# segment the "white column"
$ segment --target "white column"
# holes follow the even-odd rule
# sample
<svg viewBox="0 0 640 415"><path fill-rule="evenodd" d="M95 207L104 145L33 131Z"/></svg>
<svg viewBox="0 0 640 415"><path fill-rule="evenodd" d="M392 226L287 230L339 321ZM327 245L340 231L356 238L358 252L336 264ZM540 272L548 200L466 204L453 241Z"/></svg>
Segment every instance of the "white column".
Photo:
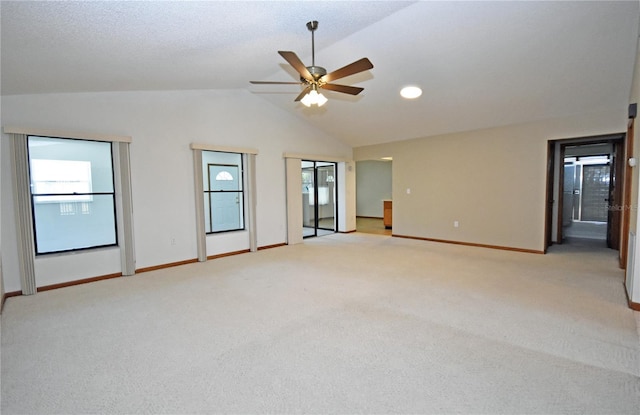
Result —
<svg viewBox="0 0 640 415"><path fill-rule="evenodd" d="M248 187L247 185L248 226L250 242L250 251L253 252L257 251L256 210L257 206L256 185L256 154L245 154L247 169L247 179Z"/></svg>
<svg viewBox="0 0 640 415"><path fill-rule="evenodd" d="M302 189L302 174L301 159L291 158L286 158L286 184L287 206L287 244L291 245L303 242L303 232Z"/></svg>

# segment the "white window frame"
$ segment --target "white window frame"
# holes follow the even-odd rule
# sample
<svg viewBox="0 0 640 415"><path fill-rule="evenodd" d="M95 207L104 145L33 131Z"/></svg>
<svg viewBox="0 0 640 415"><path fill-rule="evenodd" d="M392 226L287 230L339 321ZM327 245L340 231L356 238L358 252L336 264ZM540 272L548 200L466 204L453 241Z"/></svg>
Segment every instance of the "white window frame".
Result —
<svg viewBox="0 0 640 415"><path fill-rule="evenodd" d="M21 283L21 290L23 295L32 295L37 292L35 270L35 254L33 236L33 222L29 188L30 184L28 160L27 136L59 137L111 142L113 163L115 192L121 196L116 199L117 225L122 275L133 275L135 271L135 260L133 226L133 213L131 183L130 174L131 170L130 165L129 145L132 141L132 137L90 133L83 133L11 126L5 126L3 132L9 135L12 155L12 169L15 218L18 244L17 249Z"/></svg>
<svg viewBox="0 0 640 415"><path fill-rule="evenodd" d="M94 193L91 184L91 162L72 160L38 159L29 153L29 158L31 185L30 189L31 197L31 206L35 214L36 205L56 203L60 204L60 216L73 216L77 213L82 214L88 210L88 202L94 201L94 195L109 196L113 198L113 226L113 242L109 241L101 244L86 246L76 246L65 248L61 247L56 250L47 250L38 245L39 224L35 215L33 228L35 255L38 256L80 251L90 249L118 246L117 223L116 207L118 202L114 184L109 192ZM82 169L76 169L76 173L80 173L84 175L85 182L58 181L44 182L44 186L38 186L39 182L33 180L34 168L39 164L46 165L50 168L57 166L58 170L62 168L64 163L80 165L85 163ZM48 137L30 134L27 138L27 144L30 138L41 139L65 140L70 143L74 141L89 142L96 142L96 140L80 139L71 139L64 137ZM111 167L111 184L115 176L114 165L113 143L110 143L109 155ZM55 172L46 172L45 178L55 178ZM70 179L74 175L62 175L56 179ZM79 171L88 168L88 172ZM105 143L103 140L98 143Z"/></svg>
<svg viewBox="0 0 640 415"><path fill-rule="evenodd" d="M235 153L239 153L243 155L243 161L245 172L245 191L246 199L245 228L249 233L249 248L251 252L257 251L256 214L256 157L259 152L255 149L249 148L221 146L203 143L192 143L190 147L193 151L194 177L195 194L197 251L198 261L203 262L207 261L206 234L205 230L204 193L204 181L202 163L202 151L211 151Z"/></svg>

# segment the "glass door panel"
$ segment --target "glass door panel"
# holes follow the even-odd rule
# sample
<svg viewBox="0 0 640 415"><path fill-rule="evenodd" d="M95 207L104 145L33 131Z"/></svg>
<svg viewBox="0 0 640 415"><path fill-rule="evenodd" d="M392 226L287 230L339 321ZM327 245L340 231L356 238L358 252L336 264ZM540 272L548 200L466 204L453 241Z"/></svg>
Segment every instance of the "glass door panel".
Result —
<svg viewBox="0 0 640 415"><path fill-rule="evenodd" d="M315 162L302 161L302 190L303 224L302 222L303 230L303 237L316 236L315 221L316 216L315 211Z"/></svg>
<svg viewBox="0 0 640 415"><path fill-rule="evenodd" d="M608 214L608 209L610 178L610 165L584 165L582 188L582 198L581 221L607 222Z"/></svg>
<svg viewBox="0 0 640 415"><path fill-rule="evenodd" d="M316 167L317 185L317 219L317 229L323 231L335 232L335 213L336 209L335 202L335 163L322 163L318 162Z"/></svg>

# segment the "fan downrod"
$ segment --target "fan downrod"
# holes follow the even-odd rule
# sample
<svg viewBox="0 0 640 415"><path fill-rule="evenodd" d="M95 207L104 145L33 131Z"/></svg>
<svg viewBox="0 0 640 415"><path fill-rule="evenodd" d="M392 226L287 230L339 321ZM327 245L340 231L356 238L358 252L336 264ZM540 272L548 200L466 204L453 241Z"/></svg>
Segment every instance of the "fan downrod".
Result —
<svg viewBox="0 0 640 415"><path fill-rule="evenodd" d="M306 23L308 30L311 31L312 37L312 62L311 66L306 67L309 72L312 76L315 82L311 83L316 83L321 77L327 74L327 72L325 68L315 65L315 50L314 33L318 26L318 21L313 20ZM301 82L309 82L302 77L301 78Z"/></svg>

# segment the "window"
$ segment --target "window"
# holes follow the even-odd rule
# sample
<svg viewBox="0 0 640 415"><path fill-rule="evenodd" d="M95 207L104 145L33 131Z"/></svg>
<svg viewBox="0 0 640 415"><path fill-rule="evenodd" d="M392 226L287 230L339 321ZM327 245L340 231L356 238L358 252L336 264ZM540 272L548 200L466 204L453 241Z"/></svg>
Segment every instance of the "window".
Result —
<svg viewBox="0 0 640 415"><path fill-rule="evenodd" d="M243 165L242 154L211 151L202 151L204 188L205 233L215 233L245 229L244 220L244 206Z"/></svg>
<svg viewBox="0 0 640 415"><path fill-rule="evenodd" d="M106 246L117 245L115 209L115 199L111 143L72 139L28 136L28 145L30 178L36 252L37 255Z"/></svg>

